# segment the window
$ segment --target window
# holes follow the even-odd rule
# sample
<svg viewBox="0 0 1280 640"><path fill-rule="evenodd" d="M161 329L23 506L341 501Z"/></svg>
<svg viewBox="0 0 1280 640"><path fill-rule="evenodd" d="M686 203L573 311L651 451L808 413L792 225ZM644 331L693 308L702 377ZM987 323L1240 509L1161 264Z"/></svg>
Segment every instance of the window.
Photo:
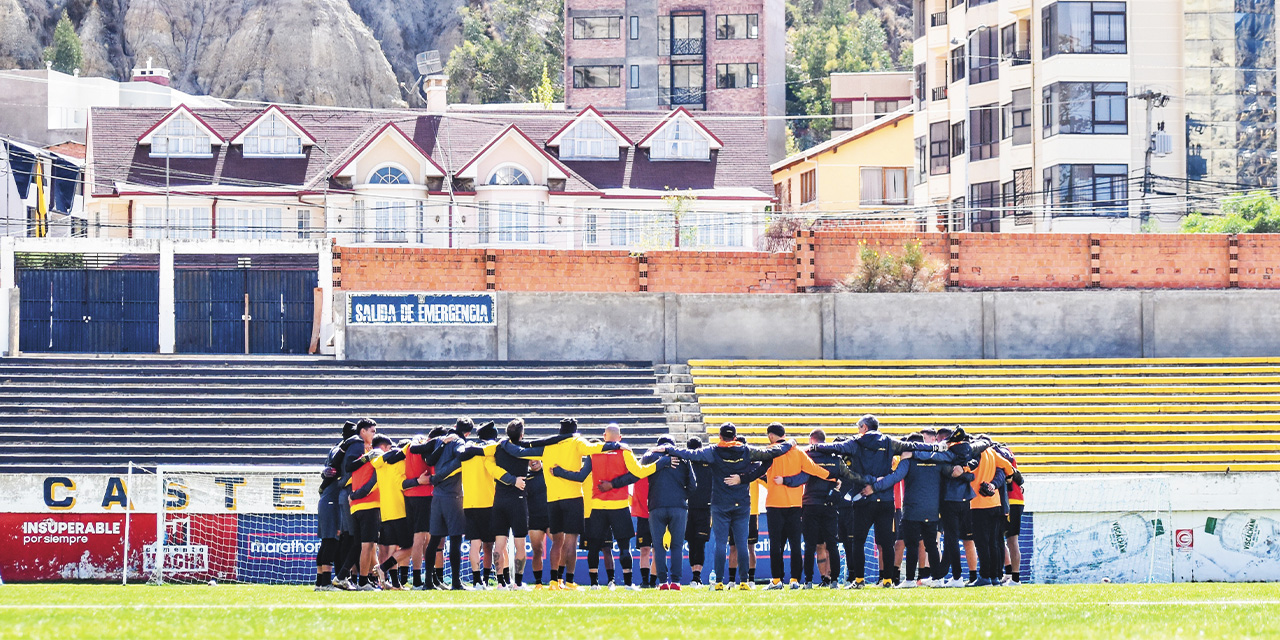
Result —
<svg viewBox="0 0 1280 640"><path fill-rule="evenodd" d="M978 161L999 157L999 107L996 103L973 108L970 112L970 161Z"/></svg>
<svg viewBox="0 0 1280 640"><path fill-rule="evenodd" d="M916 183L921 184L925 183L929 174L929 146L927 137L923 136L915 139L916 177Z"/></svg>
<svg viewBox="0 0 1280 640"><path fill-rule="evenodd" d="M998 32L994 27L975 32L970 43L971 51L969 63L970 71L969 84L978 84L998 79L999 63Z"/></svg>
<svg viewBox="0 0 1280 640"><path fill-rule="evenodd" d="M573 66L573 88L613 88L620 87L620 66Z"/></svg>
<svg viewBox="0 0 1280 640"><path fill-rule="evenodd" d="M705 98L704 79L705 67L701 65L665 65L659 67L659 104L673 106L688 105L701 106Z"/></svg>
<svg viewBox="0 0 1280 640"><path fill-rule="evenodd" d="M1044 190L1053 216L1097 216L1126 217L1128 192L1127 185L1128 172L1127 165L1057 165L1044 170Z"/></svg>
<svg viewBox="0 0 1280 640"><path fill-rule="evenodd" d="M1044 8L1042 15L1042 52L1044 59L1058 54L1123 54L1127 52L1126 35L1126 4L1122 2L1058 2Z"/></svg>
<svg viewBox="0 0 1280 640"><path fill-rule="evenodd" d="M297 239L309 239L311 235L310 231L312 224L312 212L308 209L302 209L297 212L296 226L297 228Z"/></svg>
<svg viewBox="0 0 1280 640"><path fill-rule="evenodd" d="M639 16L629 16L629 39L634 40L639 38L640 25Z"/></svg>
<svg viewBox="0 0 1280 640"><path fill-rule="evenodd" d="M629 65L629 88L635 89L640 87L639 72L639 65Z"/></svg>
<svg viewBox="0 0 1280 640"><path fill-rule="evenodd" d="M758 14L737 14L735 15L717 15L716 20L716 39L758 39Z"/></svg>
<svg viewBox="0 0 1280 640"><path fill-rule="evenodd" d="M631 246L639 243L641 222L639 212L614 211L611 216L610 225L610 245L621 247Z"/></svg>
<svg viewBox="0 0 1280 640"><path fill-rule="evenodd" d="M975 232L999 232L1001 213L999 209L1000 203L1000 186L998 181L971 184L969 200L971 207L969 212L970 218L969 230Z"/></svg>
<svg viewBox="0 0 1280 640"><path fill-rule="evenodd" d="M953 232L963 231L965 227L966 217L966 209L965 198L961 197L951 201L949 210L946 216L946 230Z"/></svg>
<svg viewBox="0 0 1280 640"><path fill-rule="evenodd" d="M895 111L898 107L898 101L894 100L873 100L873 113L878 117Z"/></svg>
<svg viewBox="0 0 1280 640"><path fill-rule="evenodd" d="M717 80L717 88L725 89L738 88L753 88L758 87L758 63L729 63L729 64L716 64Z"/></svg>
<svg viewBox="0 0 1280 640"><path fill-rule="evenodd" d="M167 217L163 207L145 207L143 227L140 238L207 239L212 238L212 216L211 209L200 207L183 207L169 208Z"/></svg>
<svg viewBox="0 0 1280 640"><path fill-rule="evenodd" d="M651 159L664 160L708 160L710 155L710 142L694 124L682 117L676 117L655 135L650 150Z"/></svg>
<svg viewBox="0 0 1280 640"><path fill-rule="evenodd" d="M477 216L478 242L485 245L491 241L491 227L490 206L490 202L481 202L477 204Z"/></svg>
<svg viewBox="0 0 1280 640"><path fill-rule="evenodd" d="M929 154L930 160L929 175L944 175L949 173L950 165L950 143L949 138L950 124L944 121L930 124L930 147Z"/></svg>
<svg viewBox="0 0 1280 640"><path fill-rule="evenodd" d="M375 242L407 242L407 203L403 201L378 201L373 203L375 236Z"/></svg>
<svg viewBox="0 0 1280 640"><path fill-rule="evenodd" d="M492 186L527 186L532 184L530 177L523 169L514 166L508 165L500 167L493 172L486 184Z"/></svg>
<svg viewBox="0 0 1280 640"><path fill-rule="evenodd" d="M1059 134L1127 134L1127 83L1117 83L1063 82L1050 85L1043 90L1043 138Z"/></svg>
<svg viewBox="0 0 1280 640"><path fill-rule="evenodd" d="M218 214L219 237L230 239L283 239L282 209L275 207L256 208L234 207L219 207ZM364 226L360 207L363 201L357 201L357 219L356 226Z"/></svg>
<svg viewBox="0 0 1280 640"><path fill-rule="evenodd" d="M1008 114L1010 119L1008 126L1013 146L1020 146L1032 143L1031 88L1012 90L1012 101L1009 106Z"/></svg>
<svg viewBox="0 0 1280 640"><path fill-rule="evenodd" d="M261 119L244 138L242 147L244 155L298 155L302 153L301 137L294 133L287 125L283 117L276 113L272 113Z"/></svg>
<svg viewBox="0 0 1280 640"><path fill-rule="evenodd" d="M702 14L695 15L679 15L663 16L659 18L658 41L659 47L658 56L704 55L705 47L704 39L705 25L705 19Z"/></svg>
<svg viewBox="0 0 1280 640"><path fill-rule="evenodd" d="M956 122L951 124L950 138L951 144L951 157L958 157L964 155L966 147L965 121Z"/></svg>
<svg viewBox="0 0 1280 640"><path fill-rule="evenodd" d="M914 66L915 76L915 96L917 101L921 103L925 102L925 91L927 79L926 73L927 67L922 63Z"/></svg>
<svg viewBox="0 0 1280 640"><path fill-rule="evenodd" d="M150 155L154 157L206 157L212 155L210 137L198 127L194 121L184 115L178 115L173 117L163 126L152 134L152 139Z"/></svg>
<svg viewBox="0 0 1280 640"><path fill-rule="evenodd" d="M906 186L907 168L863 167L860 172L860 202L861 206L901 205L907 203Z"/></svg>
<svg viewBox="0 0 1280 640"><path fill-rule="evenodd" d="M800 178L801 204L813 202L817 199L816 176L816 169L812 169L802 173Z"/></svg>
<svg viewBox="0 0 1280 640"><path fill-rule="evenodd" d="M620 17L574 17L572 26L574 39L616 39L620 37Z"/></svg>
<svg viewBox="0 0 1280 640"><path fill-rule="evenodd" d="M406 185L411 184L409 177L404 171L398 168L390 166L386 166L375 170L369 177L369 184L398 185Z"/></svg>
<svg viewBox="0 0 1280 640"><path fill-rule="evenodd" d="M1032 168L1014 169L1014 180L1002 184L1003 206L1010 210L1013 216L1015 225L1020 226L1033 223L1032 213L1028 206L1030 202L1030 196L1032 189Z"/></svg>
<svg viewBox="0 0 1280 640"><path fill-rule="evenodd" d="M833 112L836 117L833 120L833 128L837 130L850 130L853 128L852 107L852 103L848 101L833 102Z"/></svg>
<svg viewBox="0 0 1280 640"><path fill-rule="evenodd" d="M1001 43L1001 59L1009 59L1013 57L1017 49L1017 24L1010 24L1000 29Z"/></svg>
<svg viewBox="0 0 1280 640"><path fill-rule="evenodd" d="M574 124L560 143L560 158L567 160L588 160L601 159L616 160L618 156L618 141L600 122L587 116Z"/></svg>
<svg viewBox="0 0 1280 640"><path fill-rule="evenodd" d="M965 78L965 72L967 65L965 50L965 46L961 45L955 49L951 50L951 61L950 63L951 75L950 82L957 82Z"/></svg>
<svg viewBox="0 0 1280 640"><path fill-rule="evenodd" d="M598 224L599 214L597 210L587 210L584 214L584 227L583 238L584 244L593 246L598 244L599 237L598 234Z"/></svg>
<svg viewBox="0 0 1280 640"><path fill-rule="evenodd" d="M531 203L497 202L490 205L497 208L498 218L498 242L529 242L530 238L529 230Z"/></svg>

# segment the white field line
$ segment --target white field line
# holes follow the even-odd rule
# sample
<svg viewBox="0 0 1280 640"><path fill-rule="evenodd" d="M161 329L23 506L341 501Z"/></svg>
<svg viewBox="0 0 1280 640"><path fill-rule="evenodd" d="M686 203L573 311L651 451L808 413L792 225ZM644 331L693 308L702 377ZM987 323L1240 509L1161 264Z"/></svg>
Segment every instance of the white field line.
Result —
<svg viewBox="0 0 1280 640"><path fill-rule="evenodd" d="M1083 601L1033 602L946 602L930 601L908 602L801 602L786 604L771 601L731 602L558 603L554 602L533 603L517 601L502 603L396 602L291 603L269 604L42 604L0 604L0 610L149 610L153 609L176 610L297 610L368 609L460 609L543 608L551 609L634 608L724 608L747 607L835 607L880 608L945 607L990 608L1101 606L1134 607L1165 606L1220 607L1264 605L1280 605L1280 599L1252 599L1246 600L1166 600Z"/></svg>

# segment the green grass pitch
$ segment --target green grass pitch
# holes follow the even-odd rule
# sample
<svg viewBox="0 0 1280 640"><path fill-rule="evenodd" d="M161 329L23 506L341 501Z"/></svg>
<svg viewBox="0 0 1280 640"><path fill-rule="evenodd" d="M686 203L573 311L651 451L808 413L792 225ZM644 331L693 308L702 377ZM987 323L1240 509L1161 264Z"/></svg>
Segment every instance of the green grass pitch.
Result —
<svg viewBox="0 0 1280 640"><path fill-rule="evenodd" d="M0 585L0 638L118 638L136 640L183 638L365 638L376 640L411 638L572 638L611 639L708 638L807 640L811 638L948 638L969 640L991 638L1239 638L1280 636L1280 584L1080 585L1027 585L1015 588L748 592L630 592L626 591L427 593L313 593L309 587L220 585L216 586Z"/></svg>

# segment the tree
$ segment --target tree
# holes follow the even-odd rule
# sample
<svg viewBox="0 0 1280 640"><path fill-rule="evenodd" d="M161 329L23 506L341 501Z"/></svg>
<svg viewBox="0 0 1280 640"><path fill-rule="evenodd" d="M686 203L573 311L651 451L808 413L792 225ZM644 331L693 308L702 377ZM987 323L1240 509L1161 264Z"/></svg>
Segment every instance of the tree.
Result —
<svg viewBox="0 0 1280 640"><path fill-rule="evenodd" d="M820 0L797 0L788 7L788 49L790 58L787 68L787 114L816 116L831 114L830 77L831 73L892 70L895 66L889 51L887 34L879 17L871 11L860 15L847 9L847 4ZM800 149L808 148L829 138L833 122L828 118L789 120L789 126Z"/></svg>
<svg viewBox="0 0 1280 640"><path fill-rule="evenodd" d="M1221 205L1222 214L1214 216L1205 215L1199 212L1195 212L1182 219L1181 228L1182 233L1280 233L1280 203L1269 191L1255 191L1225 198Z"/></svg>
<svg viewBox="0 0 1280 640"><path fill-rule="evenodd" d="M461 7L463 41L451 52L444 71L450 76L450 101L478 103L505 102L539 102L549 104L560 99L563 94L562 73L547 73L548 70L563 68L563 0L493 0L486 4Z"/></svg>
<svg viewBox="0 0 1280 640"><path fill-rule="evenodd" d="M70 74L82 67L83 60L82 45L66 10L64 9L55 28L52 45L44 50L43 55L44 60L52 63L52 69L63 73Z"/></svg>

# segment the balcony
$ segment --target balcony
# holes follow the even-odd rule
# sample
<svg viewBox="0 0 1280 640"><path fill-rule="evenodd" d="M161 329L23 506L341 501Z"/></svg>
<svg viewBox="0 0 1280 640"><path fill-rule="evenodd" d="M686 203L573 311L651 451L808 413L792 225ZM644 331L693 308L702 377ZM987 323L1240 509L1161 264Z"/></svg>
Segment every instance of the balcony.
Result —
<svg viewBox="0 0 1280 640"><path fill-rule="evenodd" d="M700 88L674 87L670 91L670 104L673 106L701 106L703 103L705 91Z"/></svg>
<svg viewBox="0 0 1280 640"><path fill-rule="evenodd" d="M948 15L946 11L935 13L930 15L930 27L936 27L948 25Z"/></svg>
<svg viewBox="0 0 1280 640"><path fill-rule="evenodd" d="M1027 65L1031 63L1031 52L1028 50L1019 50L1008 56L1012 66L1016 66Z"/></svg>
<svg viewBox="0 0 1280 640"><path fill-rule="evenodd" d="M946 100L948 97L948 88L945 86L941 86L932 88L931 95L931 100L938 101Z"/></svg>
<svg viewBox="0 0 1280 640"><path fill-rule="evenodd" d="M675 56L699 56L704 54L704 38L672 38L670 48L670 55Z"/></svg>

